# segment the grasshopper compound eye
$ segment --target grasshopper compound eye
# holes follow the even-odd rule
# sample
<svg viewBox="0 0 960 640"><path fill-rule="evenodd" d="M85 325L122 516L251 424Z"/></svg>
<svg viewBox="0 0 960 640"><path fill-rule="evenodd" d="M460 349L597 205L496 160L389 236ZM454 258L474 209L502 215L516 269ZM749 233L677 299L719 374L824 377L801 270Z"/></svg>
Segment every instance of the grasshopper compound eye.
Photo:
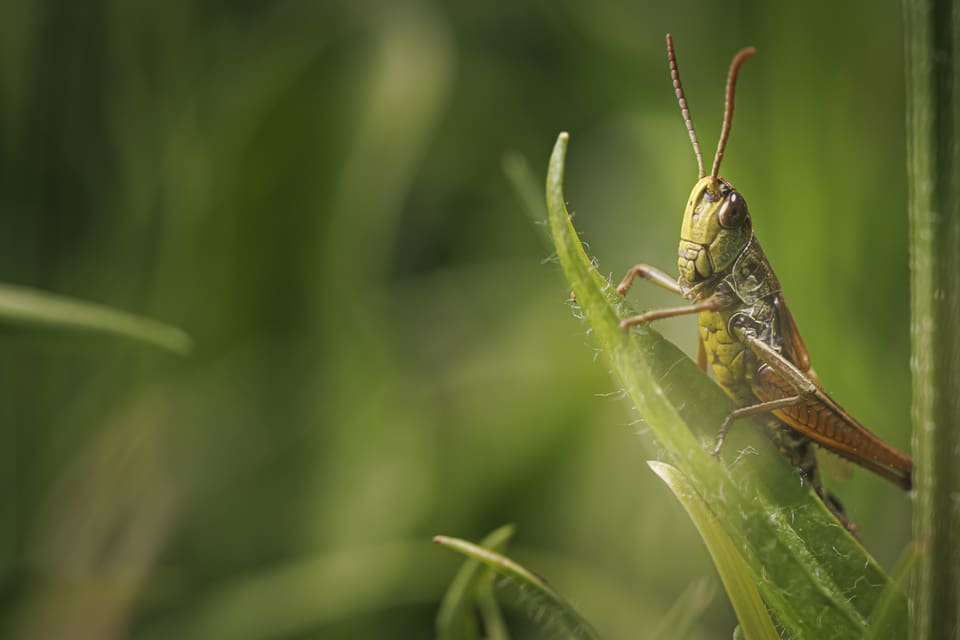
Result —
<svg viewBox="0 0 960 640"><path fill-rule="evenodd" d="M747 213L747 208L746 203L742 196L736 191L732 191L726 198L720 209L718 216L718 220L721 227L729 229L738 227L745 221Z"/></svg>

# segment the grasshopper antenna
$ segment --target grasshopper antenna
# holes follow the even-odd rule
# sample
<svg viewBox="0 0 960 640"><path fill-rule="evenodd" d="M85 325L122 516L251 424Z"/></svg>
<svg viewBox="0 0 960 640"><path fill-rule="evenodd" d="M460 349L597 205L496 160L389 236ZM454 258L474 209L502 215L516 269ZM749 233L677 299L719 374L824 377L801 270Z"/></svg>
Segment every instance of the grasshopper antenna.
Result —
<svg viewBox="0 0 960 640"><path fill-rule="evenodd" d="M683 90L680 80L672 36L667 33L666 38L670 70L674 88L689 135L696 157L698 164L699 174L698 178L703 178L705 174L703 159Z"/></svg>
<svg viewBox="0 0 960 640"><path fill-rule="evenodd" d="M746 59L756 53L756 48L750 47L740 51L733 60L729 71L726 92L724 117L721 134L711 174L712 178L717 178L731 128L734 108L734 99L737 76L740 67ZM701 169L701 178L703 174Z"/></svg>

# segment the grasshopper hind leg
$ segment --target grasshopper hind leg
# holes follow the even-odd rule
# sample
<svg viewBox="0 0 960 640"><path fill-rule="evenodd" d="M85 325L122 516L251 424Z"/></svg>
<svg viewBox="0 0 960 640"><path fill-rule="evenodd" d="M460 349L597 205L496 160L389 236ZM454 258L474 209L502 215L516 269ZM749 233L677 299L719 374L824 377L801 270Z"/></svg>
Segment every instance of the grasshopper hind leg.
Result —
<svg viewBox="0 0 960 640"><path fill-rule="evenodd" d="M800 472L805 480L809 483L819 498L846 530L855 535L859 527L847 517L841 503L823 484L817 459L815 446L812 440L788 427L776 423L775 425L770 425L773 429L773 438L778 448Z"/></svg>

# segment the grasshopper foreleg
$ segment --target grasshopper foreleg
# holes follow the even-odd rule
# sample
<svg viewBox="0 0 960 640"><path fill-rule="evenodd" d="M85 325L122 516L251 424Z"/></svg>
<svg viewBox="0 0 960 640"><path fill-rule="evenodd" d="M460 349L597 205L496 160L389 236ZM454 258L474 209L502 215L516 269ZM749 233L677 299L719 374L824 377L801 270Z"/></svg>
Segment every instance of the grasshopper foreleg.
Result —
<svg viewBox="0 0 960 640"><path fill-rule="evenodd" d="M641 277L669 291L678 295L683 295L677 280L665 272L655 267L644 264L637 264L628 271L617 288L618 294L625 295L630 288L633 282L637 277Z"/></svg>
<svg viewBox="0 0 960 640"><path fill-rule="evenodd" d="M684 295L676 279L658 268L643 264L637 264L629 270L617 287L618 294L626 295L636 277L641 277L650 282L678 295ZM659 316L651 317L647 314L629 319L621 323L621 327L625 329L632 325L650 321L657 318L670 317L670 315L662 315L666 310L661 310ZM707 354L702 340L698 338L697 363L701 370L707 371ZM685 307L684 313L693 313L704 309L689 310Z"/></svg>

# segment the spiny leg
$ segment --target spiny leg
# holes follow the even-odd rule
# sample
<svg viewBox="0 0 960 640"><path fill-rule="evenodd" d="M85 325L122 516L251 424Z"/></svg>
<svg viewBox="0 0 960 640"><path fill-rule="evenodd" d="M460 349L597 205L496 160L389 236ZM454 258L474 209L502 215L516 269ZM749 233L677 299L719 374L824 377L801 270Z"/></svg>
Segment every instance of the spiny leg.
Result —
<svg viewBox="0 0 960 640"><path fill-rule="evenodd" d="M778 448L790 461L812 488L819 498L844 528L855 536L859 527L845 515L841 502L823 485L820 470L818 457L815 452L814 442L806 436L788 427L781 426L778 430L774 431L773 439Z"/></svg>
<svg viewBox="0 0 960 640"><path fill-rule="evenodd" d="M761 361L772 369L786 381L800 395L808 396L814 394L817 388L815 383L797 367L776 350L751 334L741 334L741 339Z"/></svg>
<svg viewBox="0 0 960 640"><path fill-rule="evenodd" d="M751 349L763 362L777 373L798 392L797 398L803 401L817 392L816 384L803 372L781 354L753 336L747 336L745 341ZM803 467L799 467L812 484L818 496L846 530L855 536L859 527L846 516L840 503L826 488L822 483L816 470L812 473L805 471ZM807 440L806 446L812 446L812 442Z"/></svg>
<svg viewBox="0 0 960 640"><path fill-rule="evenodd" d="M859 530L859 526L848 518L845 513L842 505L836 497L824 487L821 484L817 491L817 495L843 527L858 540L860 539L857 533Z"/></svg>

